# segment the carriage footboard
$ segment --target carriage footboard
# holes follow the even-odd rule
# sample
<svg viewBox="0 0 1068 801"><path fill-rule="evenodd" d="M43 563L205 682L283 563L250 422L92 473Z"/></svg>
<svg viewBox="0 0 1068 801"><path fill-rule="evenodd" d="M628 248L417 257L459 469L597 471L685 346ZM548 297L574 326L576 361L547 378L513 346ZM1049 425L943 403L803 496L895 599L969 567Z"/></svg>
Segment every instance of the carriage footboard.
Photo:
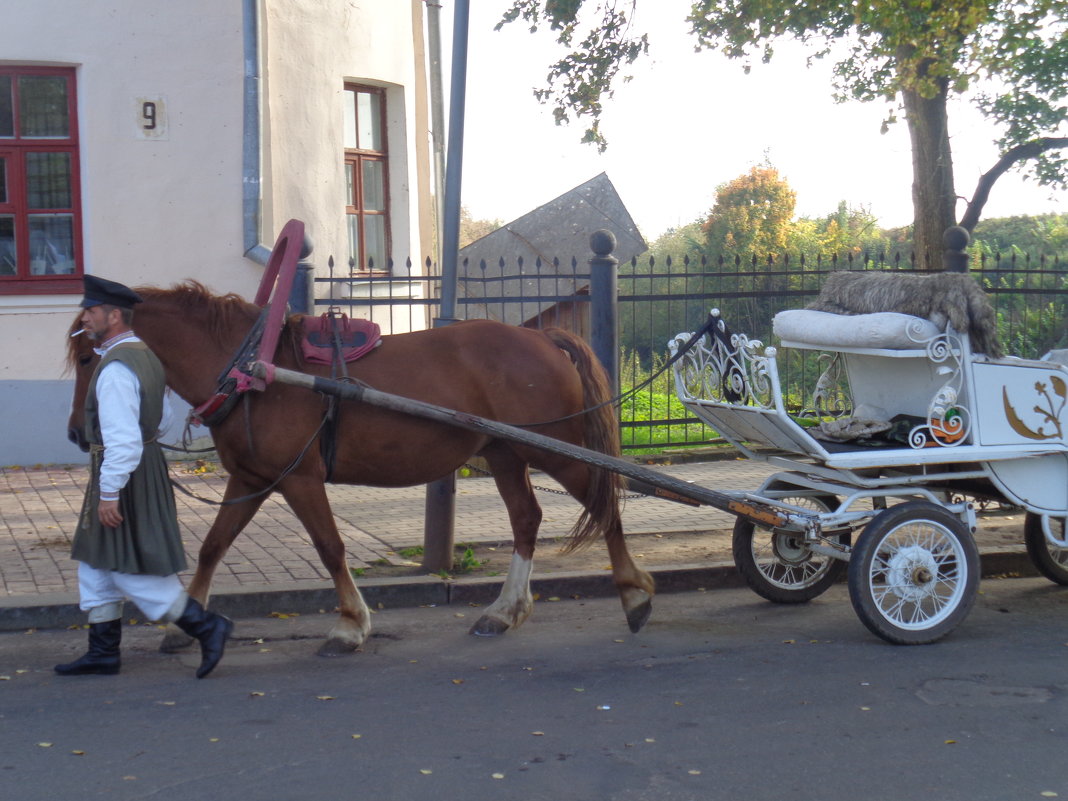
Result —
<svg viewBox="0 0 1068 801"><path fill-rule="evenodd" d="M798 454L821 460L827 457L827 451L788 415L782 403L782 395L774 346L765 348L761 341L731 331L717 309L712 309L710 333L700 339L672 365L676 394L685 407L746 455L754 455L751 446L755 445ZM668 343L672 356L676 356L691 337L687 334L680 334Z"/></svg>

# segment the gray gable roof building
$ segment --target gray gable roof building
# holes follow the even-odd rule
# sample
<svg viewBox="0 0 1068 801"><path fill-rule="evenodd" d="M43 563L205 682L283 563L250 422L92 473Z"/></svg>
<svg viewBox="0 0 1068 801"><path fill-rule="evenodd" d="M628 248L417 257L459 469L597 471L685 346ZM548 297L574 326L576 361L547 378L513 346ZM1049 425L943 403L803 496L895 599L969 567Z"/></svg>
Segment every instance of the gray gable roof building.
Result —
<svg viewBox="0 0 1068 801"><path fill-rule="evenodd" d="M460 250L458 297L471 299L514 298L520 296L533 299L528 303L494 303L490 300L463 304L465 317L495 319L514 325L530 324L540 319L581 332L584 327L551 320L557 304L572 305L571 298L587 291L589 282L590 237L596 230L605 229L613 233L617 243L613 255L622 263L646 252L647 245L607 175L601 174L511 222Z"/></svg>

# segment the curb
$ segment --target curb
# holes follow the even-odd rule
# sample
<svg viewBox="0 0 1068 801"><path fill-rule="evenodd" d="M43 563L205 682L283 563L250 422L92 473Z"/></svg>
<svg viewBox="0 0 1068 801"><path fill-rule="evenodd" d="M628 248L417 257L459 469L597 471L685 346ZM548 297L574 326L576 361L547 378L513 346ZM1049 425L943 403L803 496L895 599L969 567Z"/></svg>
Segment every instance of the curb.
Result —
<svg viewBox="0 0 1068 801"><path fill-rule="evenodd" d="M380 609L441 605L488 604L496 598L503 581L502 577L444 580L435 576L383 579L363 578L358 585L369 607ZM293 582L281 590L267 585L218 592L211 596L211 609L233 617L265 617L273 612L307 614L336 608L336 595L332 585L325 581ZM76 594L64 593L0 599L0 632L39 629L67 628L85 624L85 614L79 610ZM743 587L745 583L732 562L653 567L648 570L655 577L658 594ZM531 579L532 592L542 600L588 597L607 597L615 595L610 573L561 572ZM1039 575L1023 548L991 549L981 555L981 577Z"/></svg>

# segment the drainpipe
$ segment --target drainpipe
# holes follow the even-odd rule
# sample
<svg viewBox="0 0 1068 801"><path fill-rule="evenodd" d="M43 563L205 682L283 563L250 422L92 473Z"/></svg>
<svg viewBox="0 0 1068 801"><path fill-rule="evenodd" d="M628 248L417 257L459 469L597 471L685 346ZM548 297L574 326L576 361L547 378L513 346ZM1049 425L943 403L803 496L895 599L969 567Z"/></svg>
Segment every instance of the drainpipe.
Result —
<svg viewBox="0 0 1068 801"><path fill-rule="evenodd" d="M431 135L434 169L435 260L440 270L442 262L442 243L444 218L445 154L444 133L445 129L440 26L441 3L434 0L425 0L427 12L429 47L429 72L431 111Z"/></svg>
<svg viewBox="0 0 1068 801"><path fill-rule="evenodd" d="M243 20L244 93L242 159L243 211L243 234L244 256L252 261L266 266L272 248L262 243L261 149L260 112L260 79L259 0L243 0L242 16Z"/></svg>

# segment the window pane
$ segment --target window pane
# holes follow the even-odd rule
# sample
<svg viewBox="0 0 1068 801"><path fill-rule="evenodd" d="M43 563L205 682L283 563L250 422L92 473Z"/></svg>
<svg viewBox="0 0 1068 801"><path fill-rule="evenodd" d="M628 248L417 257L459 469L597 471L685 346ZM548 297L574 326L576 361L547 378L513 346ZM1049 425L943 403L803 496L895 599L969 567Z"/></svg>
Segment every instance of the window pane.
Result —
<svg viewBox="0 0 1068 801"><path fill-rule="evenodd" d="M368 159L363 159L362 164L363 190L363 198L364 210L385 211L384 162Z"/></svg>
<svg viewBox="0 0 1068 801"><path fill-rule="evenodd" d="M344 148L351 149L357 148L356 123L356 91L346 89L344 93L345 106L344 109Z"/></svg>
<svg viewBox="0 0 1068 801"><path fill-rule="evenodd" d="M346 163L347 198L346 205L350 207L355 206L355 165L351 163Z"/></svg>
<svg viewBox="0 0 1068 801"><path fill-rule="evenodd" d="M11 276L16 275L15 224L13 215L0 215L0 276Z"/></svg>
<svg viewBox="0 0 1068 801"><path fill-rule="evenodd" d="M9 138L14 136L14 128L12 94L12 81L11 76L0 76L0 137L4 137Z"/></svg>
<svg viewBox="0 0 1068 801"><path fill-rule="evenodd" d="M0 158L0 204L9 202L8 197L7 166L7 162L6 158Z"/></svg>
<svg viewBox="0 0 1068 801"><path fill-rule="evenodd" d="M349 243L349 252L350 262L353 270L360 270L364 269L359 242L359 217L356 215L347 215L347 224Z"/></svg>
<svg viewBox="0 0 1068 801"><path fill-rule="evenodd" d="M70 274L74 272L73 245L73 214L56 214L54 215L29 215L30 259L30 275L43 275Z"/></svg>
<svg viewBox="0 0 1068 801"><path fill-rule="evenodd" d="M383 149L382 142L381 117L379 95L365 92L359 92L357 99L358 145L360 149L380 151Z"/></svg>
<svg viewBox="0 0 1068 801"><path fill-rule="evenodd" d="M24 137L45 138L65 138L70 136L70 123L68 109L67 89L68 83L65 78L56 76L20 76L18 82L20 121L20 135Z"/></svg>
<svg viewBox="0 0 1068 801"><path fill-rule="evenodd" d="M368 215L364 217L365 248L367 257L367 269L386 270L388 266L386 259L385 217L378 215Z"/></svg>
<svg viewBox="0 0 1068 801"><path fill-rule="evenodd" d="M27 202L29 209L65 209L71 207L70 153L26 153L26 166Z"/></svg>

